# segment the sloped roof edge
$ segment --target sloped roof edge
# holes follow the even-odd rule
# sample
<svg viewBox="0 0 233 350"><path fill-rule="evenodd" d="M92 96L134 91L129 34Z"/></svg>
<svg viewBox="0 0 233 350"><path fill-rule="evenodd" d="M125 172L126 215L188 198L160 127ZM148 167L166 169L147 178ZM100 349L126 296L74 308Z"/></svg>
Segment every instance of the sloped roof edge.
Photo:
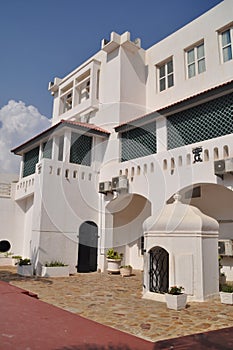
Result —
<svg viewBox="0 0 233 350"><path fill-rule="evenodd" d="M104 137L108 137L110 133L110 132L97 126L93 124L71 121L62 119L61 121L47 129L36 135L22 144L18 146L11 150L12 153L19 154L24 149L31 146L32 144L37 142L43 138L44 138L50 135L56 130L56 131L63 127L67 126L85 132Z"/></svg>
<svg viewBox="0 0 233 350"><path fill-rule="evenodd" d="M218 94L225 93L233 88L233 80L224 83L220 85L215 86L204 91L203 91L179 101L173 103L167 106L138 117L127 122L123 123L119 125L114 128L116 132L121 132L143 124L152 120L153 120L162 115L166 115L176 111L179 108L183 108L187 107L193 103L197 103L201 101L203 97L209 98L213 97Z"/></svg>

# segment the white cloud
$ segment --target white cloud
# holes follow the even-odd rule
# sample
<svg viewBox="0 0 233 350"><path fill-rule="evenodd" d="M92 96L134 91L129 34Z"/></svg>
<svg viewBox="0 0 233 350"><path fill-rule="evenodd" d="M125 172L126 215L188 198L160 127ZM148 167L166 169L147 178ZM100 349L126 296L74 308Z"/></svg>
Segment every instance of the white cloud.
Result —
<svg viewBox="0 0 233 350"><path fill-rule="evenodd" d="M3 106L0 110L0 173L19 173L19 169L20 157L15 155L10 152L11 149L21 144L42 131L46 129L51 125L51 121L47 118L39 113L39 111L33 106L26 106L24 102L21 101L17 102L13 100L10 100L7 105Z"/></svg>

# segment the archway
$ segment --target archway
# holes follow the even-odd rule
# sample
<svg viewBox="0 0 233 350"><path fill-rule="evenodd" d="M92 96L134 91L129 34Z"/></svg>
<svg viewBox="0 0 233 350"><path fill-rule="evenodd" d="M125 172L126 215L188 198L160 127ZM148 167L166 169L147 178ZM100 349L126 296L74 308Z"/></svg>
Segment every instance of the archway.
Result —
<svg viewBox="0 0 233 350"><path fill-rule="evenodd" d="M128 265L128 264L132 265L134 269L143 269L143 255L144 251L143 242L143 223L151 214L151 204L147 198L137 194L122 194L110 201L106 207L108 223L106 220L106 227L109 228L108 234L105 239L106 247L114 247L121 253L124 255L124 264Z"/></svg>
<svg viewBox="0 0 233 350"><path fill-rule="evenodd" d="M90 221L86 221L80 226L79 233L79 243L78 258L77 271L80 272L93 272L97 270L97 257L98 235L98 228L96 224L94 222Z"/></svg>
<svg viewBox="0 0 233 350"><path fill-rule="evenodd" d="M151 248L149 257L150 261L150 265L149 272L150 276L149 285L149 289L151 292L160 293L165 293L168 291L169 285L169 255L167 251L161 247L156 246L158 247Z"/></svg>

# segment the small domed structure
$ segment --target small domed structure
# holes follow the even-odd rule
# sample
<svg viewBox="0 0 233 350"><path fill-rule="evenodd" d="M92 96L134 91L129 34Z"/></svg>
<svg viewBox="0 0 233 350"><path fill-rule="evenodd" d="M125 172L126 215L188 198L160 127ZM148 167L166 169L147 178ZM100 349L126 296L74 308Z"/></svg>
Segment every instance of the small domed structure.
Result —
<svg viewBox="0 0 233 350"><path fill-rule="evenodd" d="M191 300L203 301L218 294L218 235L219 225L217 221L201 212L198 208L180 202L181 195L175 194L173 203L165 205L160 214L149 217L144 223L144 238L146 251L144 255L144 296L151 298L161 300L161 293L166 292L171 285L180 285L184 287L186 292Z"/></svg>
<svg viewBox="0 0 233 350"><path fill-rule="evenodd" d="M199 232L209 234L207 233L218 232L219 228L219 225L217 221L201 212L198 208L187 204L185 204L180 201L181 197L179 194L174 194L174 203L165 205L162 211L159 215L152 216L147 219L144 223L143 227L145 232L157 232L163 233L182 232L187 234L193 232Z"/></svg>

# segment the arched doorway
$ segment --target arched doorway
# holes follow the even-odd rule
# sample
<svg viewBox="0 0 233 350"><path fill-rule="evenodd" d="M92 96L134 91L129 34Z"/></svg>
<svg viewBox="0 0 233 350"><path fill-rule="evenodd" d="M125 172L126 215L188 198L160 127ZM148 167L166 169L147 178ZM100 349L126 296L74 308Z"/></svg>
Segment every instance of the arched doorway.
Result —
<svg viewBox="0 0 233 350"><path fill-rule="evenodd" d="M169 255L167 251L161 247L155 247L150 250L150 265L149 274L150 276L149 289L151 292L160 293L165 293L168 291L169 285Z"/></svg>
<svg viewBox="0 0 233 350"><path fill-rule="evenodd" d="M79 243L78 258L77 271L80 272L92 272L97 270L97 256L98 234L98 228L96 224L94 222L90 221L86 221L80 226L79 233Z"/></svg>

